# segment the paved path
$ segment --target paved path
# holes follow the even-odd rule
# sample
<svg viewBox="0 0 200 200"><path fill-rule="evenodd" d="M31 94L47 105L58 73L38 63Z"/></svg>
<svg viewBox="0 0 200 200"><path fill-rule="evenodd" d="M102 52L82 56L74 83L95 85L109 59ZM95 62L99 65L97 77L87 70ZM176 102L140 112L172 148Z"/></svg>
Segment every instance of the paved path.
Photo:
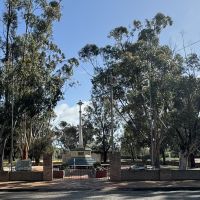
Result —
<svg viewBox="0 0 200 200"><path fill-rule="evenodd" d="M104 191L119 190L161 190L165 191L174 190L181 190L185 189L190 190L200 190L200 181L186 180L188 181L145 181L123 182L111 182L106 179L85 179L79 180L69 179L63 178L65 179L56 179L52 181L32 182L15 181L9 182L0 182L0 191L13 191L34 190L47 191L78 190L100 190Z"/></svg>
<svg viewBox="0 0 200 200"><path fill-rule="evenodd" d="M180 191L172 191L168 192L164 191L123 191L118 190L114 191L88 190L79 191L78 190L74 191L40 191L12 192L1 192L0 190L0 199L3 200L42 200L67 200L65 199L73 200L77 199L78 200L93 200L130 200L132 199L143 200L189 200L193 199L196 200L200 199L200 192L198 191L188 191L184 190Z"/></svg>

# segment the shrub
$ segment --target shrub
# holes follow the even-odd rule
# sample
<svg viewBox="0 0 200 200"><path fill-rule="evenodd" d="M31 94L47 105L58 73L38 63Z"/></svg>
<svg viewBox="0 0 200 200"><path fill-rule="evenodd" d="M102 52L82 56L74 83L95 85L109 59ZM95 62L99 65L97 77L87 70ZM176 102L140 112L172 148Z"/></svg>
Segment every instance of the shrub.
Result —
<svg viewBox="0 0 200 200"><path fill-rule="evenodd" d="M93 166L95 169L99 167L101 167L101 163L99 162L95 162L93 165Z"/></svg>

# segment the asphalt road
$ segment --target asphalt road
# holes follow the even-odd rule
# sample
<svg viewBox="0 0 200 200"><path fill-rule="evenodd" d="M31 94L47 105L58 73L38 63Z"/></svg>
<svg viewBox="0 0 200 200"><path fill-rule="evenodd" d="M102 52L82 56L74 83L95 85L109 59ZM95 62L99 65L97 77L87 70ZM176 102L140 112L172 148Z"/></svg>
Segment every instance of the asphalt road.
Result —
<svg viewBox="0 0 200 200"><path fill-rule="evenodd" d="M170 200L174 199L179 200L183 200L200 199L200 191L140 191L120 190L112 191L90 190L83 190L81 191L57 191L50 192L42 191L10 192L5 192L1 191L0 194L0 199L3 200L35 200L39 199L42 200L46 199L51 200L67 200L84 199L93 200L91 199L100 200L126 200L130 199L143 200Z"/></svg>

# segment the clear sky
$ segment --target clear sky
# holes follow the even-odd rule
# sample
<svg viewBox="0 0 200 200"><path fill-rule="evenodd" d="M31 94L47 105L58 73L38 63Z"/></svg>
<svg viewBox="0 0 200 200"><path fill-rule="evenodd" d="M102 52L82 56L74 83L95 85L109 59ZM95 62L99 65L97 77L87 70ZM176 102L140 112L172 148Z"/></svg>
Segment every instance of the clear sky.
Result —
<svg viewBox="0 0 200 200"><path fill-rule="evenodd" d="M62 0L62 17L59 23L55 23L53 37L58 45L66 55L67 58L73 57L77 57L79 51L84 45L94 43L100 46L104 46L110 42L107 36L112 29L119 26L131 26L134 19L138 19L142 21L146 19L150 19L156 15L156 13L161 12L170 16L173 20L173 26L166 29L162 35L161 38L162 43L168 44L179 49L183 47L181 33L183 33L185 42L186 45L200 40L200 0ZM65 99L59 103L55 110L58 116L58 120L66 120L70 122L77 123L78 115L78 110L76 103L80 100L88 103L90 96L91 84L90 80L91 78L87 73L93 74L93 68L82 63L81 65L89 72L84 71L82 67L75 69L72 79L79 82L79 84L73 88L67 88L65 91ZM186 49L188 53L192 51L199 52L200 43L198 43ZM0 0L0 12L4 11L2 6L3 0Z"/></svg>
<svg viewBox="0 0 200 200"><path fill-rule="evenodd" d="M156 13L161 12L172 17L173 22L173 26L166 29L162 35L161 40L163 43L168 44L179 49L183 47L181 32L183 34L186 45L194 42L200 39L200 0L63 0L62 3L63 6L62 11L63 15L61 21L55 25L54 32L54 39L64 52L68 58L76 56L81 48L88 43L94 43L101 47L110 42L107 36L112 29L119 26L131 26L134 19L138 19L142 21L146 19L150 19L155 16ZM60 119L66 119L73 122L77 121L77 117L73 117L73 113L78 117L77 106L75 109L75 106L78 100L88 101L90 97L90 91L91 89L90 76L80 67L75 70L73 78L74 80L79 81L79 85L65 91L65 100L60 102L56 109L56 111ZM197 51L200 46L200 43L198 43L186 49L188 53L192 51ZM93 73L92 68L84 64L80 64L85 67L89 73Z"/></svg>

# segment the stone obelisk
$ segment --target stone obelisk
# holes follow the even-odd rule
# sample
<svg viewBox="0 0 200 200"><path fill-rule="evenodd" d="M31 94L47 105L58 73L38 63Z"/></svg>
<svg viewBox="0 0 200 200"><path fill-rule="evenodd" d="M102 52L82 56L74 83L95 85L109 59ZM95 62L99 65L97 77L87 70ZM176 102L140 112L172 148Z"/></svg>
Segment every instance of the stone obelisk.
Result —
<svg viewBox="0 0 200 200"><path fill-rule="evenodd" d="M83 142L82 127L82 115L81 117L82 114L81 107L83 104L81 100L77 103L79 106L79 143L78 148L83 149Z"/></svg>

